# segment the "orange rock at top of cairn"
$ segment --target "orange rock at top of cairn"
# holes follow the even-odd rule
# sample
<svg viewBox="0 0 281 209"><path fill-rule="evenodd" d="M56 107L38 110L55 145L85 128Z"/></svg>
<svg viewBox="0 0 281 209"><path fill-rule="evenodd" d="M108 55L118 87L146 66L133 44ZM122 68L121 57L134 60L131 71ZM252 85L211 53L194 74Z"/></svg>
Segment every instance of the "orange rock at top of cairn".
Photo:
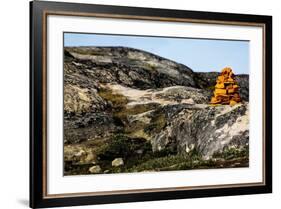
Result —
<svg viewBox="0 0 281 209"><path fill-rule="evenodd" d="M225 105L234 105L242 101L241 100L239 93L239 87L234 77L234 73L233 73L231 68L227 67L223 69L221 73L218 77L216 83L214 92L214 96L211 99L211 104L216 105L222 104Z"/></svg>

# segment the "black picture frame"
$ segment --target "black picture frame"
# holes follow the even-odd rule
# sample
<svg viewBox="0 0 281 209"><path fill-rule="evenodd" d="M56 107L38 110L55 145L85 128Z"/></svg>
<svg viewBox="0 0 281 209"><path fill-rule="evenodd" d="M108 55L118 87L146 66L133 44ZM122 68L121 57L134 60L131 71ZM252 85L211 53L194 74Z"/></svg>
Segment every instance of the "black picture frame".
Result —
<svg viewBox="0 0 281 209"><path fill-rule="evenodd" d="M30 3L30 207L37 208L64 206L69 206L129 202L161 200L220 196L253 194L268 193L272 193L272 17L268 16L206 12L160 9L97 5L88 4L66 3L35 1ZM229 186L216 188L178 189L174 188L166 191L147 191L131 193L127 192L108 194L92 195L86 194L70 196L46 196L46 149L46 132L47 128L46 123L46 96L47 89L46 82L46 17L52 14L57 14L76 16L85 16L93 14L100 16L108 15L111 17L122 17L134 19L157 19L164 21L174 20L179 21L187 21L226 24L239 23L244 25L259 24L263 25L265 30L264 49L264 61L265 75L263 79L265 80L264 91L264 109L265 113L264 122L265 151L264 160L264 185L244 185L237 187Z"/></svg>

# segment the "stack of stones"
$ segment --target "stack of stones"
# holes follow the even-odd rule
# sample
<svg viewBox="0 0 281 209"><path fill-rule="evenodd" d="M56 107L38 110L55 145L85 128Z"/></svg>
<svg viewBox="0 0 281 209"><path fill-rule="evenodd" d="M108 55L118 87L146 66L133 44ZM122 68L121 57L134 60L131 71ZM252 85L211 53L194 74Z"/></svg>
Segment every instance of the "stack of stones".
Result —
<svg viewBox="0 0 281 209"><path fill-rule="evenodd" d="M215 89L214 91L214 95L211 99L211 104L216 105L222 104L225 105L234 105L242 101L239 95L239 87L237 83L234 78L234 73L233 73L231 68L227 67L223 69L221 73L218 77L216 83Z"/></svg>

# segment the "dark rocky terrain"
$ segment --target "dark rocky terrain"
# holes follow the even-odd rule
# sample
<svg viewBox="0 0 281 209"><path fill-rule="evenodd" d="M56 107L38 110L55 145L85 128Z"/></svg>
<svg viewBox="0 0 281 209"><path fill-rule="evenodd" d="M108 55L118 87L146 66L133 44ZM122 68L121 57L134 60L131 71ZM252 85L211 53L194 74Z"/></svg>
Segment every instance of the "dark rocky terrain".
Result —
<svg viewBox="0 0 281 209"><path fill-rule="evenodd" d="M240 167L248 166L249 132L248 87L248 75L237 75L236 78L240 87L240 94L243 102L234 106L210 106L209 103L218 74L217 72L205 73L197 73L185 66L150 53L130 48L120 47L66 47L64 51L64 155L65 175L73 175L82 174L151 171L191 169Z"/></svg>

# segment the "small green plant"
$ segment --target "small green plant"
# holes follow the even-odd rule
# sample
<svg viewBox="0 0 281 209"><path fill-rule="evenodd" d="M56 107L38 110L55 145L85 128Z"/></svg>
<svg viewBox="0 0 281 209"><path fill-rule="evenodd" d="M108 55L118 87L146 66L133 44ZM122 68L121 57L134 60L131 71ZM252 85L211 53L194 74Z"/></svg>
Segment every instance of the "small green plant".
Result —
<svg viewBox="0 0 281 209"><path fill-rule="evenodd" d="M114 109L116 110L114 114L114 116L115 116L121 119L126 120L127 116L130 115L134 115L146 112L154 109L155 107L155 105L151 104L143 104L141 105L136 105L132 107L128 108L124 106L121 109L120 105L118 109Z"/></svg>
<svg viewBox="0 0 281 209"><path fill-rule="evenodd" d="M113 160L114 158L121 157L127 157L130 153L130 148L128 140L128 138L121 134L120 134L113 136L110 141L99 149L97 154L100 159L103 160Z"/></svg>
<svg viewBox="0 0 281 209"><path fill-rule="evenodd" d="M177 154L173 151L172 150L169 154L169 150L165 150L164 152L156 152L150 155L148 159L132 167L127 169L127 172L153 171L158 171L179 170L184 170L198 168L210 168L216 164L211 160L204 160L196 153L181 154Z"/></svg>
<svg viewBox="0 0 281 209"><path fill-rule="evenodd" d="M108 143L104 145L99 149L97 153L98 157L102 160L113 160L114 158L121 157L125 159L129 158L135 155L135 151L139 149L142 149L144 153L145 152L149 150L152 150L151 147L150 143L143 139L134 139L130 138L125 135L121 134L117 134L111 138Z"/></svg>
<svg viewBox="0 0 281 209"><path fill-rule="evenodd" d="M98 92L101 97L107 101L111 102L114 108L119 109L117 108L122 108L128 103L128 99L124 96L120 94L114 93L113 94L112 90L105 88L101 89L100 88L99 92Z"/></svg>
<svg viewBox="0 0 281 209"><path fill-rule="evenodd" d="M213 90L211 91L215 90L215 86L210 86L206 88L209 90Z"/></svg>
<svg viewBox="0 0 281 209"><path fill-rule="evenodd" d="M225 148L222 152L218 152L213 154L213 158L222 158L226 160L230 160L238 158L247 157L249 156L249 148L248 146L242 149L232 148Z"/></svg>

